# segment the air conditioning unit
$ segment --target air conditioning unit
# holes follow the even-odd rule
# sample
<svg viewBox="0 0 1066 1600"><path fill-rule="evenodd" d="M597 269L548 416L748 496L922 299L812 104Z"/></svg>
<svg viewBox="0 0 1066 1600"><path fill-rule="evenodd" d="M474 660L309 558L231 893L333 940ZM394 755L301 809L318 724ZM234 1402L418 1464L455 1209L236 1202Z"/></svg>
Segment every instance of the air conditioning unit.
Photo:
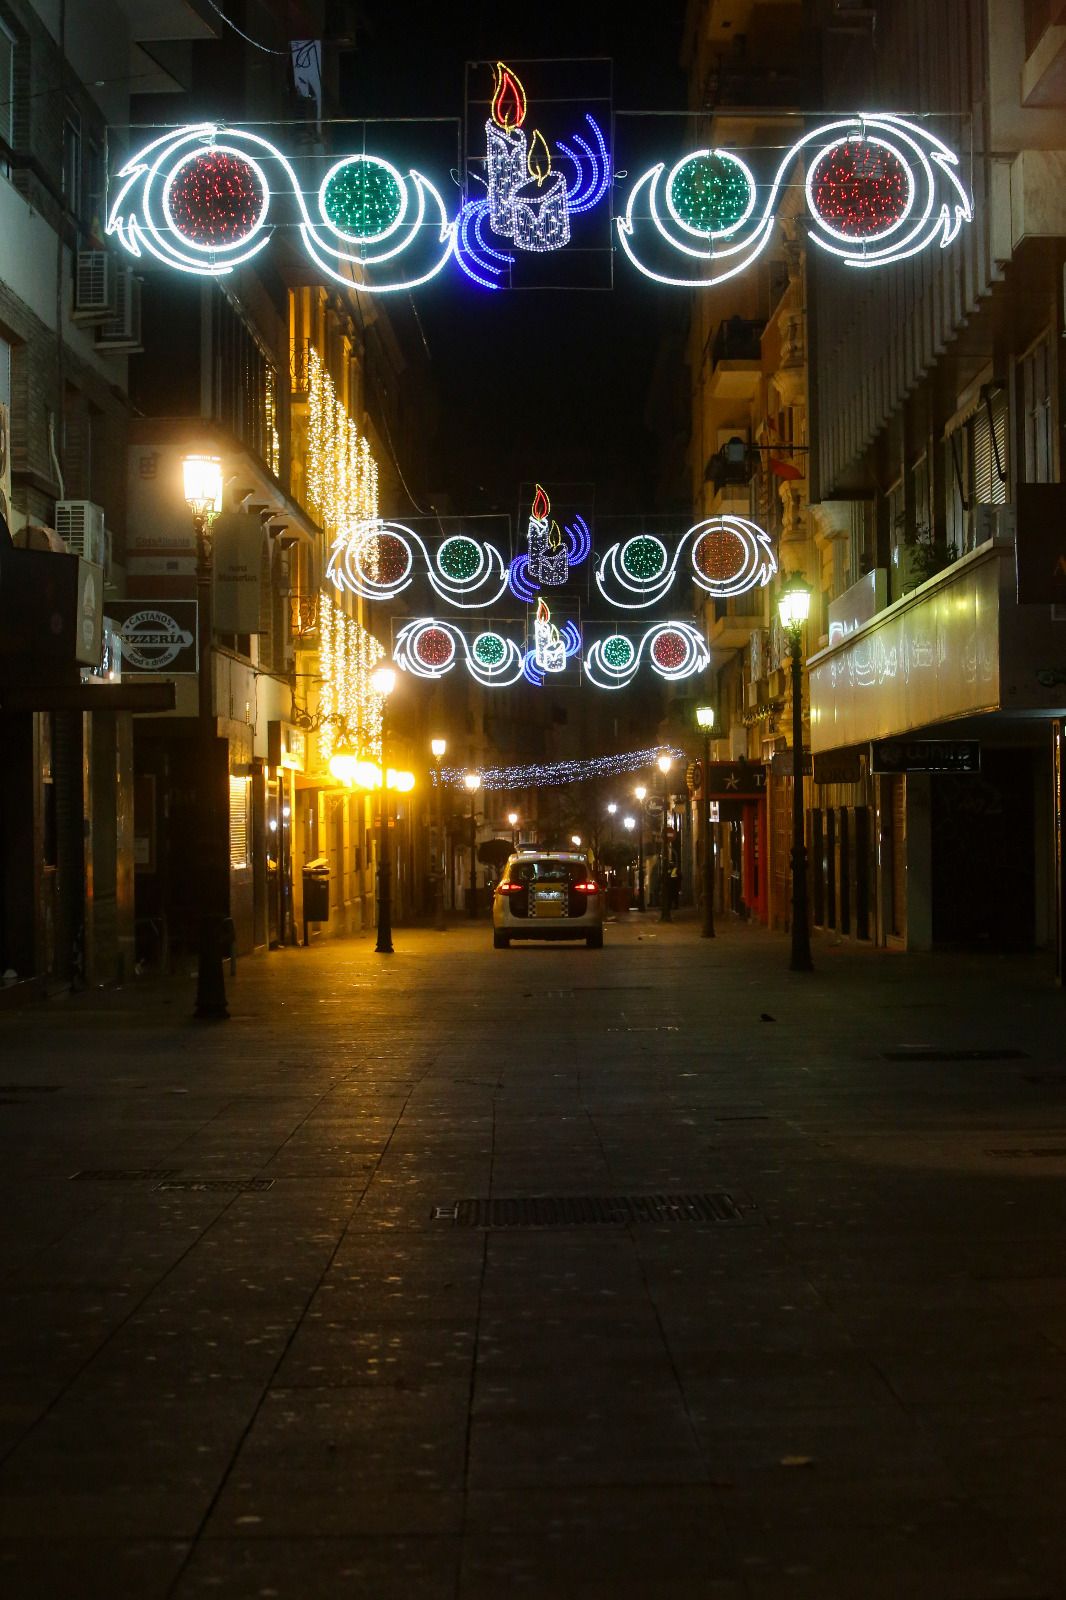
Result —
<svg viewBox="0 0 1066 1600"><path fill-rule="evenodd" d="M105 513L102 507L88 500L61 500L56 502L55 519L56 529L69 552L101 566L106 572L108 567L109 542L104 520Z"/></svg>
<svg viewBox="0 0 1066 1600"><path fill-rule="evenodd" d="M118 263L110 251L85 249L77 251L75 259L73 321L81 323L98 323L113 319L116 313L117 271Z"/></svg>
<svg viewBox="0 0 1066 1600"><path fill-rule="evenodd" d="M96 349L114 353L139 351L143 349L141 333L141 281L130 268L120 265L117 269L117 294L115 316L97 326L95 337Z"/></svg>

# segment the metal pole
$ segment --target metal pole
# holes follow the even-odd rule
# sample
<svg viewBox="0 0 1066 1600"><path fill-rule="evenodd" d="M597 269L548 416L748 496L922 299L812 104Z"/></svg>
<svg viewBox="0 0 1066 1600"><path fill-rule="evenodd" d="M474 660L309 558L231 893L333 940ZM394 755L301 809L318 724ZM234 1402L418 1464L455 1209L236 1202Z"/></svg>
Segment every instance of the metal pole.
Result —
<svg viewBox="0 0 1066 1600"><path fill-rule="evenodd" d="M710 819L711 805L709 796L710 733L705 729L703 746L702 810L703 858L703 919L701 937L715 938L714 911L714 846Z"/></svg>
<svg viewBox="0 0 1066 1600"><path fill-rule="evenodd" d="M222 822L215 771L218 757L212 686L212 610L211 565L207 514L195 513L194 522L197 546L197 583L199 647L198 680L199 794L202 834L200 872L197 983L195 1017L207 1020L220 1020L229 1018L223 969L223 931L224 913L218 902L222 865Z"/></svg>
<svg viewBox="0 0 1066 1600"><path fill-rule="evenodd" d="M1055 895L1056 926L1055 981L1061 988L1066 982L1066 859L1064 859L1066 819L1066 726L1061 719L1054 719L1051 724L1052 758Z"/></svg>
<svg viewBox="0 0 1066 1600"><path fill-rule="evenodd" d="M434 891L435 913L435 930L445 932L444 901L445 846L443 827L442 760L438 757L436 765L436 810L437 832L437 858L435 864L435 887Z"/></svg>
<svg viewBox="0 0 1066 1600"><path fill-rule="evenodd" d="M803 736L801 646L801 629L797 627L790 630L792 706L793 782L792 905L791 948L790 969L794 971L813 971L808 919L807 878L807 853L805 843L803 781Z"/></svg>
<svg viewBox="0 0 1066 1600"><path fill-rule="evenodd" d="M638 870L639 874L638 887L638 910L643 913L646 909L645 886L644 875L645 871L644 848L644 800L639 802L638 843Z"/></svg>
<svg viewBox="0 0 1066 1600"><path fill-rule="evenodd" d="M472 918L477 916L477 881L476 858L476 827L475 798L476 790L471 793L470 822L470 871L468 916Z"/></svg>
<svg viewBox="0 0 1066 1600"><path fill-rule="evenodd" d="M670 798L668 781L664 773L663 782L663 816L661 836L660 885L661 915L659 919L663 922L672 922L672 916L670 899L671 891L669 872L668 824L669 818L669 802Z"/></svg>
<svg viewBox="0 0 1066 1600"><path fill-rule="evenodd" d="M389 853L388 824L387 752L386 746L385 704L383 701L381 752L381 768L382 784L380 792L379 827L378 893L378 916L376 953L394 954L391 924L391 865Z"/></svg>

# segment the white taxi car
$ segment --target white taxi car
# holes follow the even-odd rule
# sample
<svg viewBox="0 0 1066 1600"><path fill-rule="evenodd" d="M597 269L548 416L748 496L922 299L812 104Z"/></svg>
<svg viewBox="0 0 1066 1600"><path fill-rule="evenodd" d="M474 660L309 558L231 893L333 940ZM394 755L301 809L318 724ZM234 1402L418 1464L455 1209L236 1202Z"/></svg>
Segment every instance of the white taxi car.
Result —
<svg viewBox="0 0 1066 1600"><path fill-rule="evenodd" d="M583 939L589 948L602 948L604 911L606 899L605 888L596 881L584 852L524 849L509 857L493 896L493 947L506 949L514 939L569 940Z"/></svg>

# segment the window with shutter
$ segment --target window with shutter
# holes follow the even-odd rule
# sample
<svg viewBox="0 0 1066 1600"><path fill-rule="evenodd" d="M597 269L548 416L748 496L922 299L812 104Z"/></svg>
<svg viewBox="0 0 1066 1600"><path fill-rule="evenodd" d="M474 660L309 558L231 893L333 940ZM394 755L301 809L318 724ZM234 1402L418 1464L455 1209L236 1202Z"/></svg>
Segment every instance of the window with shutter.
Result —
<svg viewBox="0 0 1066 1600"><path fill-rule="evenodd" d="M1021 390L1023 410L1024 478L1026 482L1057 482L1052 427L1053 417L1051 391L1053 378L1050 339L1045 335L1023 358L1021 364Z"/></svg>

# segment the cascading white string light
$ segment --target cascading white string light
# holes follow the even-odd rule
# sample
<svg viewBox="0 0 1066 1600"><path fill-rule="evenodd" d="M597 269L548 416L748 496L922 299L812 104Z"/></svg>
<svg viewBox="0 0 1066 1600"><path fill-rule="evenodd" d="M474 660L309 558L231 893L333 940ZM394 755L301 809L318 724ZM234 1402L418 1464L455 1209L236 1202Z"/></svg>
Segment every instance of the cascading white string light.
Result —
<svg viewBox="0 0 1066 1600"><path fill-rule="evenodd" d="M523 765L483 767L479 769L482 788L489 790L513 790L575 783L598 777L622 776L653 766L660 756L668 755L676 761L686 760L686 752L679 747L667 745L658 746L599 757ZM465 767L444 767L439 778L443 786L462 790L464 776L469 769ZM431 782L437 783L436 771L431 773Z"/></svg>

